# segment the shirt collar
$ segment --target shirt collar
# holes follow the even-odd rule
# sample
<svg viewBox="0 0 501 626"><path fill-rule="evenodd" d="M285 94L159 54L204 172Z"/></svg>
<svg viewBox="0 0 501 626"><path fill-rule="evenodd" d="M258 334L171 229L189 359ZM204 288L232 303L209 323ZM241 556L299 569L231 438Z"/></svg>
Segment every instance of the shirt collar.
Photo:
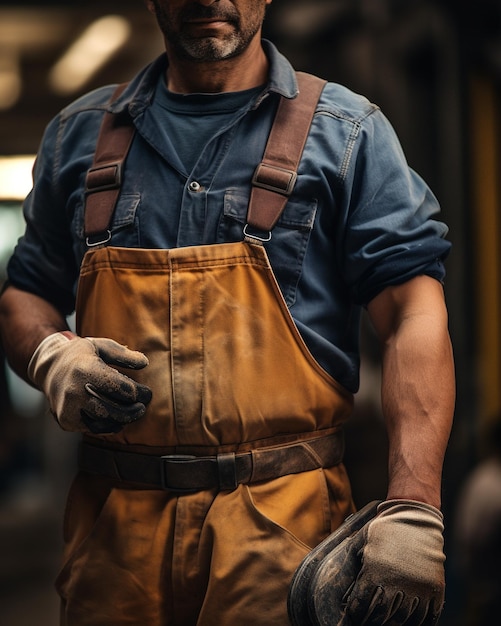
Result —
<svg viewBox="0 0 501 626"><path fill-rule="evenodd" d="M272 43L264 39L262 41L263 48L270 62L270 69L268 87L268 91L277 93L287 98L293 98L297 96L298 92L298 88L295 71L290 63L277 49Z"/></svg>
<svg viewBox="0 0 501 626"><path fill-rule="evenodd" d="M130 82L122 93L109 107L110 112L119 114L128 109L131 116L135 117L144 111L151 103L159 77L165 73L168 63L166 54L164 53L138 73ZM287 98L297 97L298 89L295 71L289 62L269 40L262 39L262 45L270 64L268 84L258 100L256 106L270 93L276 93Z"/></svg>

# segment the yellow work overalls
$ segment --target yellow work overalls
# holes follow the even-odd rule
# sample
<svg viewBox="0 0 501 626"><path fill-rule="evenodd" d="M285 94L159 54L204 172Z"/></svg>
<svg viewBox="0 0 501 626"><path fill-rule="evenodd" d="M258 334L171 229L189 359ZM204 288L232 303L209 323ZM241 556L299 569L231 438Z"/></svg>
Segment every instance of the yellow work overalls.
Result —
<svg viewBox="0 0 501 626"><path fill-rule="evenodd" d="M272 272L263 246L247 241L166 250L102 248L88 252L82 263L77 301L77 331L80 336L107 336L147 355L150 362L146 369L129 374L152 389L153 398L144 417L116 434L85 438L109 449L153 455L188 454L198 456L251 452L257 463L260 452L302 441L309 450L308 442L337 432L351 412L352 398L312 357L296 328ZM61 623L70 626L121 626L127 624L151 626L287 626L287 590L295 569L305 555L338 526L353 509L350 487L342 462L332 466L236 485L230 489L209 488L190 493L178 493L84 472L78 474L69 493L64 526L64 564L55 584L62 598Z"/></svg>

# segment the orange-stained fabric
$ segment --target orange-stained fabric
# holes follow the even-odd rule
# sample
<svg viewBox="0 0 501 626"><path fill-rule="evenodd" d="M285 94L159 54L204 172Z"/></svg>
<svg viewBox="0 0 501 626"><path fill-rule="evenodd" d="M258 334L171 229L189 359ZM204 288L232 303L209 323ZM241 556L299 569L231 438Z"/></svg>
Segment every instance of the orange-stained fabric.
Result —
<svg viewBox="0 0 501 626"><path fill-rule="evenodd" d="M236 243L161 250L107 248L88 253L82 266L77 305L78 334L110 337L146 354L151 365L133 376L152 387L153 399L146 417L108 439L125 444L214 446L267 438L282 433L302 433L331 427L345 420L351 409L351 398L314 360L301 339L279 291L262 246Z"/></svg>
<svg viewBox="0 0 501 626"><path fill-rule="evenodd" d="M156 453L183 451L199 454L245 450L291 440L316 431L332 432L349 417L353 399L314 360L301 338L283 300L262 246L244 242L164 250L105 248L89 252L83 262L77 302L77 332L83 336L107 336L147 354L151 365L132 375L152 388L154 397L145 417L117 434L98 437L110 446ZM61 623L69 626L142 624L156 626L288 625L286 599L290 578L302 558L353 510L350 486L342 463L334 468L315 470L222 492L207 491L181 496L159 490L145 490L80 473L69 494L65 523L65 562L56 584L63 600Z"/></svg>

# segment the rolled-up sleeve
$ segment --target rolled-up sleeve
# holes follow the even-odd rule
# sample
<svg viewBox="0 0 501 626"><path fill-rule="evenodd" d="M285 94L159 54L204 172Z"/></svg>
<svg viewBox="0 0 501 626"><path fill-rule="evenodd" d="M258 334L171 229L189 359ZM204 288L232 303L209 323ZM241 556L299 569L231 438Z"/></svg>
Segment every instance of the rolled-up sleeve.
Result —
<svg viewBox="0 0 501 626"><path fill-rule="evenodd" d="M356 303L365 305L387 286L400 284L418 275L426 274L442 281L445 274L443 262L449 251L451 243L444 239L448 230L445 224L435 219L440 209L437 199L422 178L409 167L398 139L391 125L379 110L375 110L360 126L344 181L343 208L345 217L343 274Z"/></svg>
<svg viewBox="0 0 501 626"><path fill-rule="evenodd" d="M72 243L64 197L59 182L60 151L59 140L61 119L57 117L47 126L33 170L33 187L23 206L26 228L24 235L18 242L7 268L9 284L44 298L53 304L65 314L71 313L74 306L74 286L78 272L72 252Z"/></svg>

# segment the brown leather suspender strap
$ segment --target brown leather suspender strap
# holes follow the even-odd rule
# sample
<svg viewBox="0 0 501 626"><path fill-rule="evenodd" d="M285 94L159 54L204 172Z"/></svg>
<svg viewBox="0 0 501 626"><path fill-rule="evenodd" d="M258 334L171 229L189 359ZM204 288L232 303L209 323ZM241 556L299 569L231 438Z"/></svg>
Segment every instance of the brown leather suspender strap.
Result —
<svg viewBox="0 0 501 626"><path fill-rule="evenodd" d="M296 182L297 171L318 101L326 82L313 75L297 72L299 93L295 99L282 98L271 130L263 159L255 171L247 218L248 225L266 232L271 231L283 210Z"/></svg>
<svg viewBox="0 0 501 626"><path fill-rule="evenodd" d="M295 99L281 98L262 161L254 173L246 225L267 233L272 230L285 206L296 182L297 170L308 135L318 100L326 82L310 74L298 73L299 94ZM124 163L134 135L135 128L129 119L124 120L118 115L106 112L100 130L93 164L87 174L86 184L85 231L88 246L104 244L111 238L111 220L120 191ZM116 98L126 85L119 85L111 100Z"/></svg>
<svg viewBox="0 0 501 626"><path fill-rule="evenodd" d="M120 191L124 163L134 136L135 129L129 118L106 112L103 119L96 147L93 164L87 173L86 180L85 232L88 246L93 246L105 243L111 238L111 220ZM112 101L116 99L127 85L122 84L117 87L112 97Z"/></svg>

